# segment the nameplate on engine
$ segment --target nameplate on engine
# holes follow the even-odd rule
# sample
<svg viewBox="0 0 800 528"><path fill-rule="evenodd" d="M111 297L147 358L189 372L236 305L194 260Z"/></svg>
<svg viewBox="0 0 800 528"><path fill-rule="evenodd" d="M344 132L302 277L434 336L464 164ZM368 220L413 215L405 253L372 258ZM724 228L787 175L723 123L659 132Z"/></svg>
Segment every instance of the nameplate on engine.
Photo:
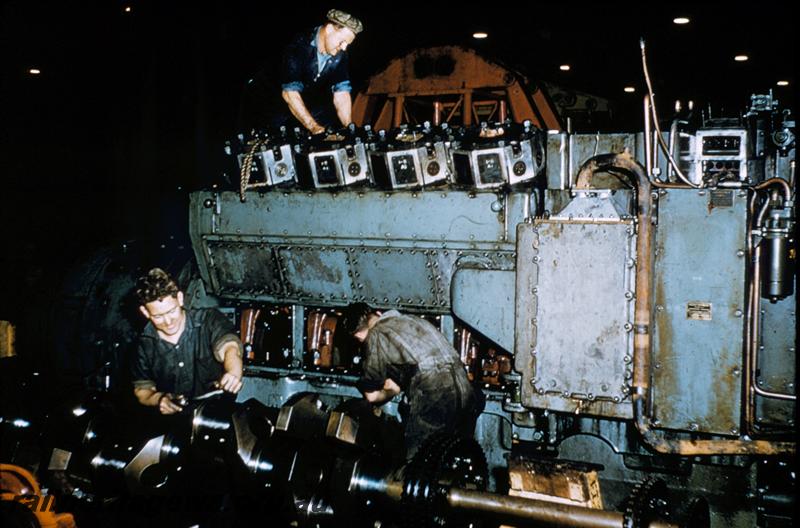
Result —
<svg viewBox="0 0 800 528"><path fill-rule="evenodd" d="M712 303L696 301L691 301L687 303L686 318L692 320L697 320L708 321L712 320Z"/></svg>

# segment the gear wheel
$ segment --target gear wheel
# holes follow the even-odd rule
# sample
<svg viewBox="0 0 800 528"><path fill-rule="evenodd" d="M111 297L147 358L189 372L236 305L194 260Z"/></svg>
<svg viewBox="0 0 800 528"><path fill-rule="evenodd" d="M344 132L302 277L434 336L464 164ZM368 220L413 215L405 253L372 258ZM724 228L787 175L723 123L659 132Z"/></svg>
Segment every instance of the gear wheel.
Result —
<svg viewBox="0 0 800 528"><path fill-rule="evenodd" d="M488 477L488 469L484 453L477 442L473 439L440 432L432 435L426 440L405 468L402 501L404 508L404 514L401 525L405 528L452 527L461 525L457 520L444 518L441 514L441 502L450 487L460 487L479 490L485 490Z"/></svg>
<svg viewBox="0 0 800 528"><path fill-rule="evenodd" d="M667 509L667 489L665 483L660 479L649 477L635 485L625 504L623 515L623 528L647 528L651 521L658 519L668 520L669 516Z"/></svg>

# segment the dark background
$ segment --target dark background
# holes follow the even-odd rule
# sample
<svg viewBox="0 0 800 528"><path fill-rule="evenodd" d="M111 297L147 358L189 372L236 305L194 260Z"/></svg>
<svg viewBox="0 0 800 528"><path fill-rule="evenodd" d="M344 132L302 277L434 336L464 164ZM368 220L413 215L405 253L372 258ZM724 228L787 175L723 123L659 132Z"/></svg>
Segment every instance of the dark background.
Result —
<svg viewBox="0 0 800 528"><path fill-rule="evenodd" d="M277 61L281 48L294 33L321 22L330 6L348 10L363 20L366 29L351 48L351 75L356 91L392 58L417 47L450 44L469 46L526 74L532 80L543 80L610 99L617 110L616 131L640 130L643 87L639 37L647 39L650 70L665 119L674 99L691 100L714 115L737 115L748 107L750 94L773 90L784 107L794 105L795 19L779 2L726 2L668 6L652 3L549 2L467 4L454 2L319 2L114 0L69 2L12 1L2 4L0 27L0 223L3 235L0 256L0 319L12 319L31 293L57 290L62 273L80 257L98 246L136 240L152 243L185 243L187 191L219 182L224 168L223 142L235 135L241 88L261 64ZM693 18L689 26L675 26L671 19L679 14ZM487 30L490 38L479 42L470 37L475 30ZM734 63L733 56L743 51L752 57L747 63ZM639 90L630 96L621 89L631 83ZM571 63L572 72L560 72L558 64ZM778 79L790 80L789 88L776 87ZM41 75L29 75L29 68L40 68Z"/></svg>

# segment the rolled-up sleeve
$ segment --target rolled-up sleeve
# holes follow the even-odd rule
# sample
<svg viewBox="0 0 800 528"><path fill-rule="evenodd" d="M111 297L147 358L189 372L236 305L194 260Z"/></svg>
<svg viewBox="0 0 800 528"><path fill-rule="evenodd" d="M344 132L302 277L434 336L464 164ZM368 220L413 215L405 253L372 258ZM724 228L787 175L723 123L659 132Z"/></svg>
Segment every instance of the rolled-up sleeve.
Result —
<svg viewBox="0 0 800 528"><path fill-rule="evenodd" d="M352 88L350 80L346 80L337 83L333 85L331 89L333 93L342 92L352 92Z"/></svg>
<svg viewBox="0 0 800 528"><path fill-rule="evenodd" d="M211 309L209 312L204 324L208 325L209 334L212 351L216 360L220 362L224 361L223 350L228 343L235 343L237 347L237 352L241 358L243 355L243 347L240 339L236 333L233 324L221 313L217 310Z"/></svg>
<svg viewBox="0 0 800 528"><path fill-rule="evenodd" d="M302 92L304 88L304 83L297 81L294 81L282 84L282 90L290 92Z"/></svg>

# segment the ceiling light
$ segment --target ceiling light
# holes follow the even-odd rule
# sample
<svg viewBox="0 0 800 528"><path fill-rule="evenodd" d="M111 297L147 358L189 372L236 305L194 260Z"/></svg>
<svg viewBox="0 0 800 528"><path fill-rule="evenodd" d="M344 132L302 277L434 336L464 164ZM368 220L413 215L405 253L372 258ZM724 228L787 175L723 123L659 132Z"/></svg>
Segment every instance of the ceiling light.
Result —
<svg viewBox="0 0 800 528"><path fill-rule="evenodd" d="M747 55L743 54L739 54L734 57L734 60L738 62L744 62L750 59L749 58Z"/></svg>
<svg viewBox="0 0 800 528"><path fill-rule="evenodd" d="M785 80L781 80L776 82L777 86L788 86L789 84L789 82Z"/></svg>
<svg viewBox="0 0 800 528"><path fill-rule="evenodd" d="M571 69L570 65L566 64L563 64L559 66L559 69L562 71L568 71Z"/></svg>
<svg viewBox="0 0 800 528"><path fill-rule="evenodd" d="M635 88L632 86L628 86L624 87L624 92L629 93L633 93L635 92Z"/></svg>
<svg viewBox="0 0 800 528"><path fill-rule="evenodd" d="M125 14L126 13L130 13L131 12L131 8L130 6L126 6L124 9Z"/></svg>
<svg viewBox="0 0 800 528"><path fill-rule="evenodd" d="M32 68L28 70L31 75L37 75L41 74L41 70L35 68Z"/></svg>
<svg viewBox="0 0 800 528"><path fill-rule="evenodd" d="M677 17L673 19L673 23L679 25L684 25L689 23L690 19L687 17Z"/></svg>
<svg viewBox="0 0 800 528"><path fill-rule="evenodd" d="M476 39L486 39L488 36L489 35L485 32L476 32L471 36Z"/></svg>

